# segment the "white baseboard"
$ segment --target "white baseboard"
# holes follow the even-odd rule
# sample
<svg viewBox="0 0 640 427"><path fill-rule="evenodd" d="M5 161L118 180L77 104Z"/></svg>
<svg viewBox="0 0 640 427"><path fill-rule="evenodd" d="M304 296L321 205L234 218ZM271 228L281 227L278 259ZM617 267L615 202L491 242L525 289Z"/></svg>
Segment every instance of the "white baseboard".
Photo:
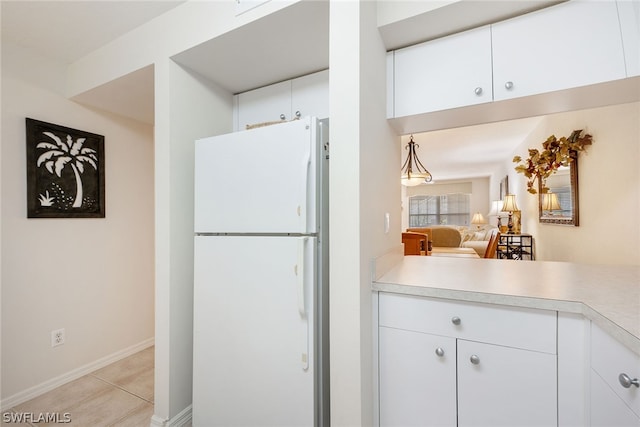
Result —
<svg viewBox="0 0 640 427"><path fill-rule="evenodd" d="M192 405L190 405L170 420L165 419L154 414L151 420L150 427L181 427L189 423L192 419Z"/></svg>
<svg viewBox="0 0 640 427"><path fill-rule="evenodd" d="M79 378L92 372L147 348L154 345L154 338L150 338L139 343L107 356L85 365L59 376L32 387L1 400L0 403L0 409L3 412L15 406L39 396L55 388Z"/></svg>

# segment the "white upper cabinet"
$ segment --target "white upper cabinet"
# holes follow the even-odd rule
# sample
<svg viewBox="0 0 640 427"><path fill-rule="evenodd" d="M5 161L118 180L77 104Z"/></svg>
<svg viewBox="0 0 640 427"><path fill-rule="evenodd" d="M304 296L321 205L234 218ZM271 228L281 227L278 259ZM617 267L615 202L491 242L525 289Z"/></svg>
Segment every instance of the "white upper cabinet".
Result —
<svg viewBox="0 0 640 427"><path fill-rule="evenodd" d="M245 130L247 126L268 122L288 121L298 117L313 116L326 119L329 115L329 70L319 72L241 93L236 96L236 109L237 125L235 130Z"/></svg>
<svg viewBox="0 0 640 427"><path fill-rule="evenodd" d="M623 1L572 0L493 24L389 52L387 58L387 118L399 118L491 102L549 93L623 79L640 75L640 1Z"/></svg>
<svg viewBox="0 0 640 427"><path fill-rule="evenodd" d="M386 94L387 118L391 118L395 116L394 109L394 83L395 79L394 74L394 60L395 52L391 51L387 52L386 67Z"/></svg>
<svg viewBox="0 0 640 427"><path fill-rule="evenodd" d="M291 118L296 117L314 116L320 119L329 118L329 70L322 71L297 78L291 81Z"/></svg>
<svg viewBox="0 0 640 427"><path fill-rule="evenodd" d="M237 99L238 113L238 130L245 130L247 125L254 125L260 123L291 119L291 82L290 80L239 94Z"/></svg>
<svg viewBox="0 0 640 427"><path fill-rule="evenodd" d="M398 117L471 105L492 101L491 27L487 26L398 50L394 52L394 98L395 116Z"/></svg>
<svg viewBox="0 0 640 427"><path fill-rule="evenodd" d="M640 1L621 0L617 2L625 57L626 69L628 77L640 75Z"/></svg>
<svg viewBox="0 0 640 427"><path fill-rule="evenodd" d="M571 1L492 25L492 37L494 88L494 101L502 100L626 78L625 63L616 3L609 1Z"/></svg>

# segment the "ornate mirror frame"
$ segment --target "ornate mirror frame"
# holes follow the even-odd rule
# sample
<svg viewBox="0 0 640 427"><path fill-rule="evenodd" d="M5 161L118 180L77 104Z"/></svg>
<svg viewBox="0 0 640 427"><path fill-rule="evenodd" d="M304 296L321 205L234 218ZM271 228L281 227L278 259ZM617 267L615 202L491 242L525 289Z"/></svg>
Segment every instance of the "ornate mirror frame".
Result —
<svg viewBox="0 0 640 427"><path fill-rule="evenodd" d="M543 211L542 206L543 195L542 192L542 185L539 181L538 201L539 209L539 222L542 223L575 226L579 226L579 199L578 195L579 191L578 182L578 158L577 152L569 166L570 187L572 211L570 216L557 215L559 216L550 215Z"/></svg>

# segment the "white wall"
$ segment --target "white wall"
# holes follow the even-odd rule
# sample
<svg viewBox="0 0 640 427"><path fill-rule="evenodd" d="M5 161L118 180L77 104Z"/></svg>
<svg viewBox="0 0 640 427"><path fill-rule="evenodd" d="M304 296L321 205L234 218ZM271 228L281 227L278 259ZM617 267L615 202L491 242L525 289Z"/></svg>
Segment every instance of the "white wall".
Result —
<svg viewBox="0 0 640 427"><path fill-rule="evenodd" d="M377 30L375 2L354 2L332 1L330 7L330 129L331 151L330 180L330 263L331 414L331 426L373 426L373 393L371 260L400 244L400 218L399 201L399 137L394 136L386 121L386 78L385 74L386 54ZM384 234L384 214L390 213L391 224L390 233Z"/></svg>
<svg viewBox="0 0 640 427"><path fill-rule="evenodd" d="M189 0L95 51L90 53L69 66L69 76L67 94L72 97L163 59L169 58L184 51L286 7L299 0L285 0L269 1L246 13L235 16L235 0L203 1Z"/></svg>
<svg viewBox="0 0 640 427"><path fill-rule="evenodd" d="M640 170L638 166L640 159L640 102L600 108L576 111L548 116L523 144L515 151L526 159L528 148L541 148L541 144L549 135L554 134L558 137L567 136L575 129L583 129L593 136L593 145L579 155L579 191L580 225L576 227L538 223L537 196L527 194L525 178L513 170L514 164L510 163L510 187L516 192L518 204L522 211L524 231L535 236L537 260L564 261L594 264L625 265L640 265Z"/></svg>
<svg viewBox="0 0 640 427"><path fill-rule="evenodd" d="M60 95L64 87L64 66L3 42L2 51L2 348L2 394L3 404L24 396L25 390L41 385L101 359L145 342L149 345L154 335L153 314L154 259L153 174L153 131L150 126L124 118L91 110L69 101ZM26 219L26 170L25 117L105 135L106 219ZM50 331L59 328L66 328L66 344L55 348L50 347Z"/></svg>
<svg viewBox="0 0 640 427"><path fill-rule="evenodd" d="M231 132L233 99L232 94L222 90L207 80L168 59L156 63L156 219L156 326L161 333L156 334L155 408L154 425L163 425L164 421L175 417L191 404L193 345L193 181L194 141L199 138Z"/></svg>
<svg viewBox="0 0 640 427"><path fill-rule="evenodd" d="M442 0L420 1L412 1L396 0L394 1L378 1L377 21L379 26L384 26L417 16L446 6L459 0Z"/></svg>

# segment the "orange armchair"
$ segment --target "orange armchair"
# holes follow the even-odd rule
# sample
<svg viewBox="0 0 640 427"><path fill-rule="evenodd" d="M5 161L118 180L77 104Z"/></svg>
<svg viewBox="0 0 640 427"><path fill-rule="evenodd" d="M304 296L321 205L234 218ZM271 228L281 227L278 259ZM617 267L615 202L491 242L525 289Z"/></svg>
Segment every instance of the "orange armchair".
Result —
<svg viewBox="0 0 640 427"><path fill-rule="evenodd" d="M422 233L410 232L402 232L402 242L404 245L404 255L427 255L428 239L429 241L428 235Z"/></svg>

